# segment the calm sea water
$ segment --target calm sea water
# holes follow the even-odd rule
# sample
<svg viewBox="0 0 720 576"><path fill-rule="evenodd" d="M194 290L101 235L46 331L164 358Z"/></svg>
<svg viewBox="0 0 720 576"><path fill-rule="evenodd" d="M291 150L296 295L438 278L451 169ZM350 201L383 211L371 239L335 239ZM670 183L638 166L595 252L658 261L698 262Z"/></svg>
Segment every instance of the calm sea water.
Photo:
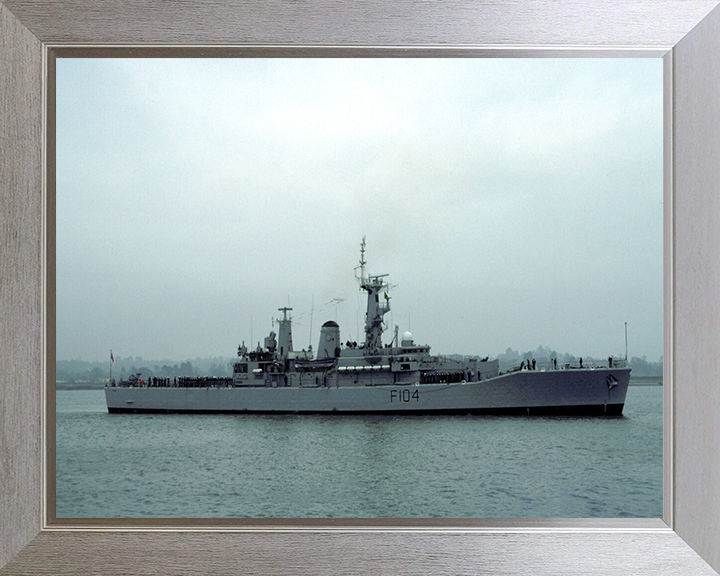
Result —
<svg viewBox="0 0 720 576"><path fill-rule="evenodd" d="M481 518L566 517L662 517L662 387L630 387L622 418L450 416L214 415L107 414L103 391L57 391L56 493L58 518L144 517L271 518L351 517L368 518L477 517Z"/></svg>

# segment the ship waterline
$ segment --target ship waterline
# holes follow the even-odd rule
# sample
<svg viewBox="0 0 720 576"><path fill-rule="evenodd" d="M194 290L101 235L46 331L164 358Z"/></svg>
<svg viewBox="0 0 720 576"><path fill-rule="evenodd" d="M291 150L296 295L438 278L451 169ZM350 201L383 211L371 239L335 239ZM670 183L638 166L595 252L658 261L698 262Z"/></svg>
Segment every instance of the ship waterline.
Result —
<svg viewBox="0 0 720 576"><path fill-rule="evenodd" d="M311 350L293 351L290 308L280 308L284 317L278 321L278 335L273 331L253 352L241 343L231 378L142 379L141 373L117 384L113 381L105 388L108 412L223 413L460 413L579 414L618 415L622 413L631 373L624 360L609 358L606 365L557 365L556 359L542 369L533 361L504 373L499 373L498 362L487 357L459 360L430 354L430 346L415 344L409 331L400 336L396 325L392 343L382 344L382 334L387 328L383 320L390 308L389 286L384 275L365 275L365 242L363 238L358 279L361 289L368 294L364 343L341 342L339 325L331 320L322 325L317 354Z"/></svg>

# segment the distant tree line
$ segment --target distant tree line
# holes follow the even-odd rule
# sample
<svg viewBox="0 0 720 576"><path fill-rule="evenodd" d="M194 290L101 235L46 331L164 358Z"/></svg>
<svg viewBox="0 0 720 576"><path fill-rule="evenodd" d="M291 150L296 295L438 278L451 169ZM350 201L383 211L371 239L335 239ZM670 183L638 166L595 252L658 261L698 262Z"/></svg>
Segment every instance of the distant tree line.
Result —
<svg viewBox="0 0 720 576"><path fill-rule="evenodd" d="M579 364L580 356L564 353L560 353L540 345L538 349L521 353L510 348L497 356L500 371L504 371L518 366L524 361L535 359L539 366L549 365L552 358L557 358L558 365L567 364L575 365ZM663 360L661 356L657 362L648 361L646 356L632 357L628 360L628 365L632 370L632 376L663 376ZM585 366L596 362L601 364L607 362L608 358L596 358L589 356L582 356ZM615 356L616 359L624 358L624 356Z"/></svg>
<svg viewBox="0 0 720 576"><path fill-rule="evenodd" d="M232 376L232 363L235 359L222 357L200 358L178 362L166 360L156 361L145 360L141 357L116 357L112 369L112 377L116 380L126 379L132 374L141 373L144 378L155 377L170 378L196 376L212 376L217 377ZM59 360L56 363L56 382L59 387L103 386L109 380L111 371L111 360L105 361Z"/></svg>
<svg viewBox="0 0 720 576"><path fill-rule="evenodd" d="M662 356L658 362L652 362L648 361L646 356L642 356L641 358L635 357L631 357L628 364L633 370L632 373L633 376L663 376L663 363Z"/></svg>

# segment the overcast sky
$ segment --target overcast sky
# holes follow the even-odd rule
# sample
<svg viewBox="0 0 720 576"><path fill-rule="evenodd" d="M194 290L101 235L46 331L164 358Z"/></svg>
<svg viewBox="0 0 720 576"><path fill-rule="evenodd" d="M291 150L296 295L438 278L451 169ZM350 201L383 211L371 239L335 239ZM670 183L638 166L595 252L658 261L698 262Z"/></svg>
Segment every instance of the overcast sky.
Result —
<svg viewBox="0 0 720 576"><path fill-rule="evenodd" d="M657 361L662 354L662 59L62 59L57 60L57 359L106 360L110 355L170 359L234 355L241 340L252 346L268 334L281 306L292 306L294 349L317 347L320 325L331 318L340 324L341 338L362 341L365 304L354 277L362 237L367 236L368 273L390 273L392 309L383 341L390 341L395 324L436 353L495 355L510 347L521 352L544 346L581 356L624 355L627 321L630 355Z"/></svg>

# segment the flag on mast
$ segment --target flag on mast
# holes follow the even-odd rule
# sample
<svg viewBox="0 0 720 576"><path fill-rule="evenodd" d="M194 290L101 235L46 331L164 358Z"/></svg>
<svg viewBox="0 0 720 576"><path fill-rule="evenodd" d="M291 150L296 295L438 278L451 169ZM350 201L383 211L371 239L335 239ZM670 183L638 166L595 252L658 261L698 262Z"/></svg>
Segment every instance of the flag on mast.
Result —
<svg viewBox="0 0 720 576"><path fill-rule="evenodd" d="M114 363L114 358L112 352L112 351L111 349L110 355L111 359L111 363Z"/></svg>

